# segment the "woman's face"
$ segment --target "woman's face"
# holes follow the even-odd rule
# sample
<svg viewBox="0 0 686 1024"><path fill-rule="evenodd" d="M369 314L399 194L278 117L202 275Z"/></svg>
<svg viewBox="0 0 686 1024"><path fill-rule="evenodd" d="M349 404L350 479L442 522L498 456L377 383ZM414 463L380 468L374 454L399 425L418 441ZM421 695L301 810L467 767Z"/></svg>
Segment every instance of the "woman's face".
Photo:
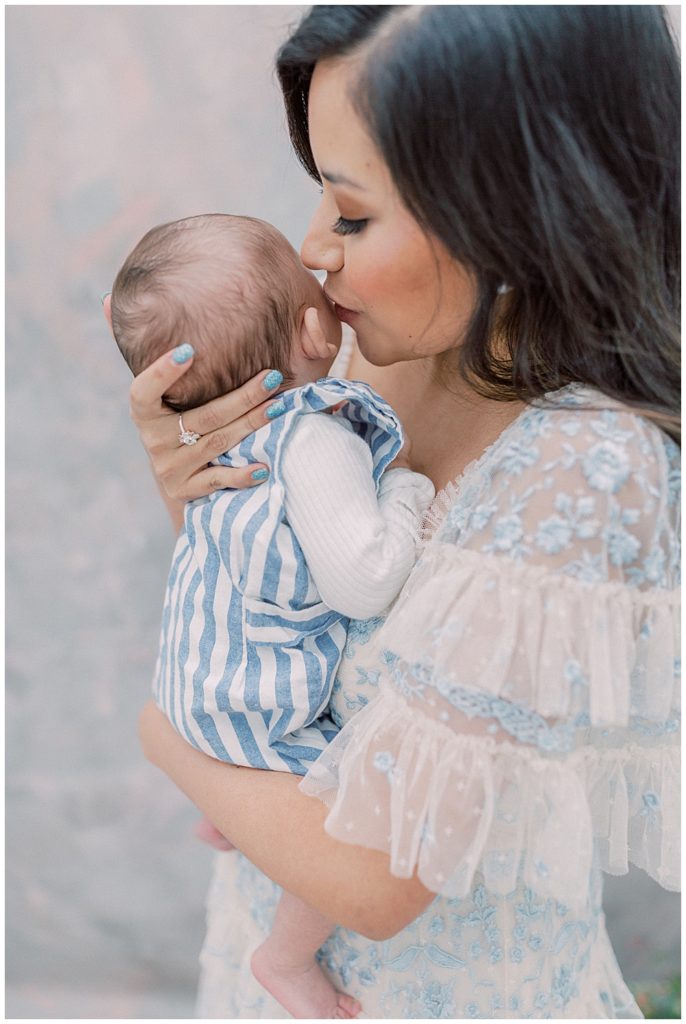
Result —
<svg viewBox="0 0 686 1024"><path fill-rule="evenodd" d="M302 260L309 268L328 272L324 288L340 319L354 327L362 356L380 366L442 353L458 344L475 303L476 289L473 279L436 238L426 235L404 206L383 160L347 97L355 70L351 60L322 60L315 68L309 95L309 126L311 146L323 184L322 198L301 249Z"/></svg>

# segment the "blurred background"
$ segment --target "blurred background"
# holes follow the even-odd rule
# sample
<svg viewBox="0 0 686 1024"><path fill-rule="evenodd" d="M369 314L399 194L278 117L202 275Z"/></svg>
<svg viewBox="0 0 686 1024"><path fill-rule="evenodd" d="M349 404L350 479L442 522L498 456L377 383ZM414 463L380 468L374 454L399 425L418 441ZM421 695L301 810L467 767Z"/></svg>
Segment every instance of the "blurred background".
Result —
<svg viewBox="0 0 686 1024"><path fill-rule="evenodd" d="M318 196L291 152L272 64L276 48L306 7L246 6L15 6L6 8L7 174L6 178L7 580L6 1019L191 1018L212 852L191 836L196 813L165 779L142 759L136 736L136 715L149 693L166 574L174 539L127 411L130 376L106 329L99 301L131 247L152 224L203 212L244 213L270 220L298 247ZM619 961L633 990L650 991L674 976L679 964L679 900L637 872L606 882L606 912Z"/></svg>

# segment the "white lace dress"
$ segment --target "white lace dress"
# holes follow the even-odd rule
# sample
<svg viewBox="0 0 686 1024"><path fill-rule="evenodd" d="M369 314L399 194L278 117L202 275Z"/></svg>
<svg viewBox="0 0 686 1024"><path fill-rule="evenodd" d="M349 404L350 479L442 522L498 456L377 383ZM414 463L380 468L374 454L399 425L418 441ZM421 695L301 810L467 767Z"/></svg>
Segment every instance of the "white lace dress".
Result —
<svg viewBox="0 0 686 1024"><path fill-rule="evenodd" d="M602 870L621 874L634 862L667 888L679 887L678 621L679 449L649 421L619 409L597 394L573 385L552 396L559 408L527 408L435 504L430 525L435 527L407 584L388 616L352 624L331 707L342 729L301 785L328 804L327 830L337 838L388 852L394 874L409 877L414 871L437 896L422 916L389 941L374 942L337 927L321 951L321 961L336 985L360 999L366 1018L582 1018L642 1017L621 976L606 933L601 902ZM209 898L198 1015L207 1018L282 1018L288 1016L251 977L248 957L269 928L279 890L242 856L219 854Z"/></svg>

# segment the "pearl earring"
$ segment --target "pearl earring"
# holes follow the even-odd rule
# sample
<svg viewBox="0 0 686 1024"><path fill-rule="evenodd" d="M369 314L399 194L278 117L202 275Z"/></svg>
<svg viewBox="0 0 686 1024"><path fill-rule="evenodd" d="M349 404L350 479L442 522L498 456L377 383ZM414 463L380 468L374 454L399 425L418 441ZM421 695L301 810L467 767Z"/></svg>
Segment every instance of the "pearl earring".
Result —
<svg viewBox="0 0 686 1024"><path fill-rule="evenodd" d="M513 287L504 282L498 286L497 291L497 295L502 295L507 293L513 290Z"/></svg>

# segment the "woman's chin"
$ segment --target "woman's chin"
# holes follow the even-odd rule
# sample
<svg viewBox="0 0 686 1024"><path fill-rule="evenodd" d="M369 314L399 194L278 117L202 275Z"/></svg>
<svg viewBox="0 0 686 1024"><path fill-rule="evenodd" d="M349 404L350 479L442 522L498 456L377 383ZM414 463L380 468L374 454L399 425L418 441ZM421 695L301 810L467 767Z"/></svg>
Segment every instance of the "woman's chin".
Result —
<svg viewBox="0 0 686 1024"><path fill-rule="evenodd" d="M357 347L360 353L367 362L376 367L383 367L391 365L399 361L401 357L387 349L383 350L379 346L369 345L366 341L363 334L356 332Z"/></svg>

